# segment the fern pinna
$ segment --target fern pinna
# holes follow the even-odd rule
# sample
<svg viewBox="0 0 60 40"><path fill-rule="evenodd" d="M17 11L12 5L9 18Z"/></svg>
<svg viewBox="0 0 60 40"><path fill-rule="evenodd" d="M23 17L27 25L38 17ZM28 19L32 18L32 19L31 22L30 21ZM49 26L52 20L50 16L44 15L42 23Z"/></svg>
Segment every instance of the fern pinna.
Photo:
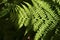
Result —
<svg viewBox="0 0 60 40"><path fill-rule="evenodd" d="M19 5L18 1L17 4L15 3L15 4L12 3L10 4L9 4L11 8L9 10L10 11L10 17L9 17L9 20L11 23L14 23L16 27L17 26L17 30L21 29L22 27L25 27L27 29L25 30L24 36L26 36L28 33L31 33L34 32L34 34L31 35L34 35L33 38L31 40L59 40L60 37L60 32L59 31L60 31L60 26L59 25L60 25L59 21L60 21L60 0L31 0L32 1L32 4L29 3L24 1L24 0L23 3L21 3L21 5ZM59 37L58 39L57 38L55 39L55 37ZM5 14L0 17L4 16ZM15 1L14 1L15 2ZM14 6L13 6L14 5ZM9 7L8 7L9 8ZM32 37L32 36L31 36Z"/></svg>

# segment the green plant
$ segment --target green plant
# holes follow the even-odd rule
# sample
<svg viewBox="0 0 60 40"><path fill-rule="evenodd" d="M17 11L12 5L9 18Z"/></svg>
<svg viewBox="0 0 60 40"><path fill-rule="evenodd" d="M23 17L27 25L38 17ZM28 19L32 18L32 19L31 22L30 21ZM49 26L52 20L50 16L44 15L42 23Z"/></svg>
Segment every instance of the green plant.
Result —
<svg viewBox="0 0 60 40"><path fill-rule="evenodd" d="M5 6L4 9L3 8L0 15L0 19L3 20L6 15L9 15L9 16L7 16L8 17L8 20L4 19L9 22L8 23L10 23L11 26L11 23L12 23L12 25L14 25L16 30L16 33L18 33L19 35L15 40L27 40L28 37L32 37L29 40L60 40L60 32L59 31L60 31L60 26L59 25L60 25L59 21L60 22L60 0L31 0L31 2L30 3L27 0L26 1L23 0L19 2L19 0L17 1L16 0L11 1L7 0L6 2L3 2ZM18 39L22 37L22 39ZM20 2L22 2L21 4ZM13 40L12 38L11 40ZM5 8L5 7L7 7ZM6 10L4 11L4 10ZM55 37L57 37L55 38ZM22 1L23 1L23 2ZM32 2L32 3L31 3ZM3 18L3 19L2 18ZM20 33L20 34L19 34ZM26 38L25 38L26 37ZM59 37L59 38L58 38ZM8 40L8 39L7 39Z"/></svg>

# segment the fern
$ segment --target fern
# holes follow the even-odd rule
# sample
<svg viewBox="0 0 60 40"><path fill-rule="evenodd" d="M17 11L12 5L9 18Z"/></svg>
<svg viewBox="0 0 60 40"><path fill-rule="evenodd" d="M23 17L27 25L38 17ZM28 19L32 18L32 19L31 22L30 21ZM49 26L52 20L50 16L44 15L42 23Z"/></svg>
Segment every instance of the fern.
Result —
<svg viewBox="0 0 60 40"><path fill-rule="evenodd" d="M35 36L34 40L39 40L39 38L43 37L44 34L48 35L47 34L47 33L49 30L53 30L57 24L59 19L59 16L50 8L51 6L46 2L39 0L32 0L33 5L32 7L29 3L25 2L23 3L27 4L28 8L24 5L22 3L23 8L18 5L16 7L17 12L18 16L18 24L20 29L23 25L27 27L25 34L26 35L32 28L33 27L34 32L37 32ZM43 5L43 3L44 3L44 4ZM57 7L56 6L56 8L57 8ZM59 8L58 7L58 9L59 9ZM58 10L58 12L59 12L59 11Z"/></svg>
<svg viewBox="0 0 60 40"><path fill-rule="evenodd" d="M9 13L10 15L9 20L12 24L13 22L15 26L16 25L18 28L18 30L17 31L22 28L25 27L26 29L24 33L24 37L25 36L30 32L32 33L33 30L35 33L33 40L45 40L46 36L48 38L49 37L51 38L47 39L48 40L54 40L54 37L59 33L56 33L60 30L57 28L56 29L56 24L57 26L60 20L60 6L59 8L60 4L60 0L51 0L49 3L48 0L31 0L33 5L30 4L30 3L23 1L23 4L22 2L20 6L17 2L17 4L13 4L17 1L14 1L14 3L7 3L10 4L6 6L11 6L6 9L8 10L4 9L0 15L0 17L6 16L5 15L9 12L11 13ZM50 36L49 35L49 33L52 33L53 34L52 31L54 30L55 33L54 34L52 37L52 35ZM7 13L5 13L6 11ZM53 2L53 3L52 4L52 2ZM58 4L58 5L57 6L57 4ZM54 6L53 7L53 5L54 5ZM10 7L11 7L11 8L10 9ZM54 10L54 8L55 8L55 9ZM59 27L59 26L58 25L58 27ZM58 31L57 32L57 30L58 30Z"/></svg>

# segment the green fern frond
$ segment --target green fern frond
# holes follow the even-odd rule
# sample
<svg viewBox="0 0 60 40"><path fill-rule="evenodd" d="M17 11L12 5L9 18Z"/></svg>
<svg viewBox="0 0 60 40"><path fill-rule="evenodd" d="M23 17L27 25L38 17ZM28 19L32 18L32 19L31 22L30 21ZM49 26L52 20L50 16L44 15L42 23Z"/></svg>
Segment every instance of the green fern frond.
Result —
<svg viewBox="0 0 60 40"><path fill-rule="evenodd" d="M29 21L29 20L28 16L24 9L17 5L18 17L18 24L20 29L23 25L23 23L26 27L27 25Z"/></svg>
<svg viewBox="0 0 60 40"><path fill-rule="evenodd" d="M11 20L12 20L16 22L17 22L17 24L19 28L19 29L23 27L23 24L26 28L25 34L24 37L30 30L34 30L32 31L36 32L35 37L34 35L34 40L39 40L40 38L44 38L44 35L45 37L50 30L51 30L51 31L55 29L53 28L55 28L57 24L60 19L59 14L60 16L60 11L59 7L55 6L57 11L59 12L55 13L54 9L53 11L51 7L52 7L49 3L44 1L45 0L31 0L33 4L33 5L30 4L26 2L23 2L27 5L26 7L23 3L22 5L21 3L22 7L18 5L16 5L16 10L15 8L16 14L12 14L11 16ZM59 3L60 5L60 2L56 1ZM17 21L15 21L16 19L17 18ZM27 6L28 6L28 7L27 8ZM58 14L58 15L57 16L57 14ZM17 17L16 16L17 14Z"/></svg>

